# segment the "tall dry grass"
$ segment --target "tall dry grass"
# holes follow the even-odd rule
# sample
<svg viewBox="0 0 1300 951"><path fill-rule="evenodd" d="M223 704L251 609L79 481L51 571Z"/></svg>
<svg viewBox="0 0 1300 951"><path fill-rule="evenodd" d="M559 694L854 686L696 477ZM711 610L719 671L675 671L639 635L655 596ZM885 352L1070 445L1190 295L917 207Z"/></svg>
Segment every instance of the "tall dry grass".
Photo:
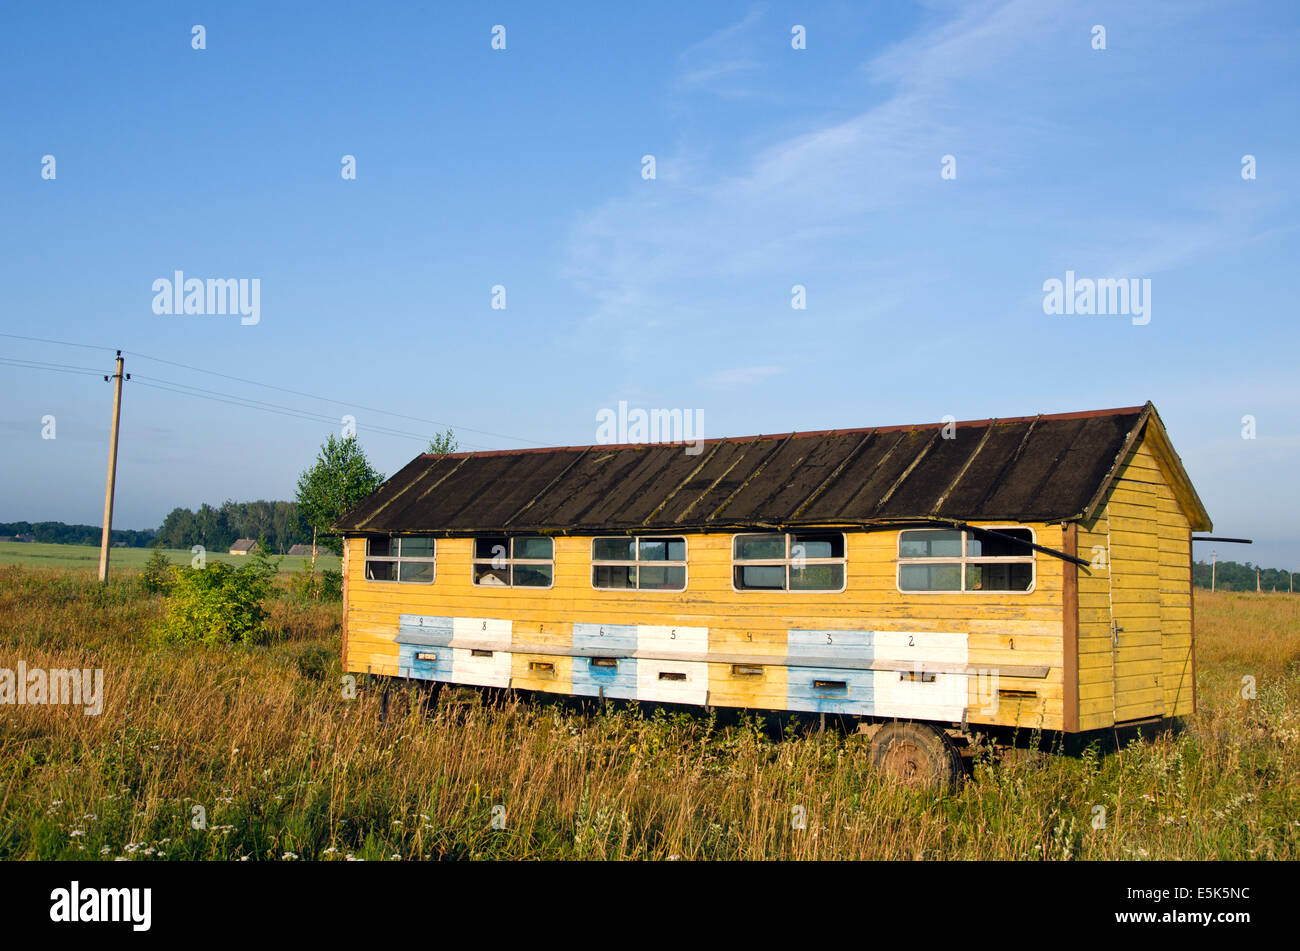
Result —
<svg viewBox="0 0 1300 951"><path fill-rule="evenodd" d="M488 704L477 691L447 691L432 716L412 704L381 719L377 691L363 689L350 701L340 690L337 607L274 602L271 624L286 637L275 647L248 650L150 649L145 631L162 607L127 578L101 588L81 575L0 569L0 667L104 667L107 699L100 717L64 707L0 707L0 858L268 859L567 858L622 859L1084 859L1300 857L1300 602L1281 595L1197 595L1199 712L1183 734L1132 745L1114 755L979 757L973 781L946 797L901 790L875 775L861 737L790 729L784 737L757 720L722 723L709 717L512 700ZM1256 699L1240 696L1245 675L1256 678ZM1097 806L1105 808L1105 828L1094 828ZM200 806L207 828L193 828Z"/></svg>

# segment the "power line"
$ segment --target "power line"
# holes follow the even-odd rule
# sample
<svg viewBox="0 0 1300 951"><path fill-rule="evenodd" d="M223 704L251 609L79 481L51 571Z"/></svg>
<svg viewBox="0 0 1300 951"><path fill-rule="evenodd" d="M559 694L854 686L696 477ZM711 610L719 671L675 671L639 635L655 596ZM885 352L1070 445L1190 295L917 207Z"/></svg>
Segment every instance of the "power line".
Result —
<svg viewBox="0 0 1300 951"><path fill-rule="evenodd" d="M533 442L528 439L464 426L393 412L348 401L325 397L274 385L238 377L132 351L122 351L129 355L197 372L204 373L241 383L258 386L302 397L326 402L345 407L383 414L440 427L446 426L464 432L471 432L526 443Z"/></svg>
<svg viewBox="0 0 1300 951"><path fill-rule="evenodd" d="M191 386L184 384L133 374L130 381L154 389L219 402L248 409L254 409L308 421L336 425L339 420L333 417L294 408ZM0 365L92 376L104 377L102 370L0 357ZM367 423L361 426L364 431L385 435L428 441L428 434L406 431ZM489 449L476 444L466 443L467 447L475 449Z"/></svg>
<svg viewBox="0 0 1300 951"><path fill-rule="evenodd" d="M85 349L104 350L113 352L115 348L64 341L0 332L0 336L15 339L55 344L59 345L84 348Z"/></svg>
<svg viewBox="0 0 1300 951"><path fill-rule="evenodd" d="M275 390L304 398L326 402L336 405L432 425L436 427L449 427L456 431L474 433L529 444L534 440L515 436L399 413L348 401L326 397L235 376L153 356L136 351L122 350L124 354L245 384ZM0 337L112 352L116 348L0 332ZM415 435L392 429L392 433L404 435ZM83 368L98 375L102 375L102 371ZM377 430L381 428L369 425L368 429ZM487 448L468 444L472 448ZM425 439L429 437L421 435L417 438Z"/></svg>
<svg viewBox="0 0 1300 951"><path fill-rule="evenodd" d="M77 373L86 375L104 376L103 371L98 369L32 361L27 361L4 357L0 357L0 363L17 367L52 370L60 372Z"/></svg>
<svg viewBox="0 0 1300 951"><path fill-rule="evenodd" d="M334 425L338 424L338 419L304 410L269 403L182 384L134 374L131 381L146 387L245 408L261 410L279 415ZM425 442L429 440L429 435L370 424L365 424L361 429L383 435L411 438ZM470 448L483 449L489 448L467 443Z"/></svg>

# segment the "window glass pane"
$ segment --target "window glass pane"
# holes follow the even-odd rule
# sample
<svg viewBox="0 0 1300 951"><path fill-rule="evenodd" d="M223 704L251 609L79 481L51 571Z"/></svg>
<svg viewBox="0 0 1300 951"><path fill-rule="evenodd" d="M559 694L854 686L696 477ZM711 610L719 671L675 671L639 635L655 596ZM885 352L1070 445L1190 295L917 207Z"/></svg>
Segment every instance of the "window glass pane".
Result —
<svg viewBox="0 0 1300 951"><path fill-rule="evenodd" d="M644 561L685 561L686 555L686 543L684 538L657 538L655 539L642 539L638 542L640 547L639 558Z"/></svg>
<svg viewBox="0 0 1300 951"><path fill-rule="evenodd" d="M828 534L819 534L801 533L793 536L791 551L791 558L800 556L811 559L830 558L844 558L844 537L841 533ZM802 551L796 551L797 546Z"/></svg>
<svg viewBox="0 0 1300 951"><path fill-rule="evenodd" d="M1027 529L995 529L1001 535L1013 536L1017 541L1000 537L970 532L967 541L967 553L969 557L1032 557L1033 549L1024 544L1032 541L1031 532Z"/></svg>
<svg viewBox="0 0 1300 951"><path fill-rule="evenodd" d="M393 539L386 537L373 537L368 539L368 554L375 556L383 556L396 555L396 548L392 545Z"/></svg>
<svg viewBox="0 0 1300 951"><path fill-rule="evenodd" d="M551 559L553 552L553 542L549 537L539 536L520 536L513 539L513 552L512 557L516 559Z"/></svg>
<svg viewBox="0 0 1300 951"><path fill-rule="evenodd" d="M753 589L782 590L785 586L785 568L781 566L752 566L737 566L734 570L736 587L742 589Z"/></svg>
<svg viewBox="0 0 1300 951"><path fill-rule="evenodd" d="M496 586L506 586L508 582L508 568L493 568L487 563L474 563L473 568L473 576L475 585Z"/></svg>
<svg viewBox="0 0 1300 951"><path fill-rule="evenodd" d="M844 587L844 566L839 564L825 564L821 565L808 565L802 568L790 567L790 590L838 590Z"/></svg>
<svg viewBox="0 0 1300 951"><path fill-rule="evenodd" d="M395 580L395 563L388 561L366 561L366 576L368 580L383 581L391 581Z"/></svg>
<svg viewBox="0 0 1300 951"><path fill-rule="evenodd" d="M640 571L640 588L645 589L679 590L685 588L686 576L686 566L660 565L662 566L641 566Z"/></svg>
<svg viewBox="0 0 1300 951"><path fill-rule="evenodd" d="M917 565L902 564L900 568L899 587L905 591L959 591L961 586L961 566L956 564Z"/></svg>
<svg viewBox="0 0 1300 951"><path fill-rule="evenodd" d="M958 530L927 530L900 531L900 542L899 553L902 558L948 557L962 557L962 533Z"/></svg>
<svg viewBox="0 0 1300 951"><path fill-rule="evenodd" d="M1021 563L987 564L976 564L968 565L966 571L966 590L971 591L1027 591L1032 583L1033 567L1029 562Z"/></svg>
<svg viewBox="0 0 1300 951"><path fill-rule="evenodd" d="M400 539L400 556L405 557L434 557L434 539L429 536L409 536Z"/></svg>
<svg viewBox="0 0 1300 951"><path fill-rule="evenodd" d="M513 582L515 586L550 587L552 579L552 567L548 565L517 565L513 565Z"/></svg>
<svg viewBox="0 0 1300 951"><path fill-rule="evenodd" d="M434 563L430 561L401 561L399 565L399 580L405 582L412 582L431 583L434 579Z"/></svg>
<svg viewBox="0 0 1300 951"><path fill-rule="evenodd" d="M479 559L498 559L505 560L508 556L508 539L504 536L485 536L474 539L474 558Z"/></svg>
<svg viewBox="0 0 1300 951"><path fill-rule="evenodd" d="M593 569L593 585L598 588L623 589L634 588L636 584L637 571L635 567L606 566L596 565Z"/></svg>
<svg viewBox="0 0 1300 951"><path fill-rule="evenodd" d="M785 536L781 534L766 534L762 535L747 535L737 536L735 542L735 560L759 560L784 559L786 555L785 548Z"/></svg>
<svg viewBox="0 0 1300 951"><path fill-rule="evenodd" d="M609 538L595 538L593 544L593 561L634 561L633 538L627 538L611 537Z"/></svg>

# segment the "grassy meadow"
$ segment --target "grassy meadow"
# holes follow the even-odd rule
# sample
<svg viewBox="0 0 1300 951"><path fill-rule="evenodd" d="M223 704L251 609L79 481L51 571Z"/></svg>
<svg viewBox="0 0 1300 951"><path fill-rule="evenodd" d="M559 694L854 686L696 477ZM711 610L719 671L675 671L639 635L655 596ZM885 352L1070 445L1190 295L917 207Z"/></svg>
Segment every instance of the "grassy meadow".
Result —
<svg viewBox="0 0 1300 951"><path fill-rule="evenodd" d="M527 859L1300 859L1300 599L1272 594L1197 593L1199 711L1183 732L1104 755L978 754L972 781L948 795L900 790L874 773L863 737L791 727L785 737L751 720L726 724L701 716L506 699L487 703L475 690L445 691L432 714L398 703L381 719L378 692L362 686L354 700L343 697L339 661L340 607L276 598L271 605L271 625L281 638L274 646L246 649L155 647L148 633L164 606L125 569L103 588L82 570L0 567L0 667L103 667L107 700L99 717L66 706L0 706L0 859L258 860ZM1241 697L1242 677L1255 677L1256 699ZM1093 828L1097 805L1105 808L1105 828ZM805 829L792 828L796 806L806 818Z"/></svg>
<svg viewBox="0 0 1300 951"><path fill-rule="evenodd" d="M21 565L34 567L86 569L97 573L100 550L97 546L12 542L0 542L0 566ZM112 548L110 555L110 572L118 568L141 569L152 553L152 548ZM274 556L280 563L280 571L296 571L311 563L310 556ZM339 570L342 559L323 549L319 549L316 570ZM188 549L162 549L172 564L189 565L194 556ZM226 551L211 551L206 553L206 559L237 565L243 562L248 556L232 556Z"/></svg>

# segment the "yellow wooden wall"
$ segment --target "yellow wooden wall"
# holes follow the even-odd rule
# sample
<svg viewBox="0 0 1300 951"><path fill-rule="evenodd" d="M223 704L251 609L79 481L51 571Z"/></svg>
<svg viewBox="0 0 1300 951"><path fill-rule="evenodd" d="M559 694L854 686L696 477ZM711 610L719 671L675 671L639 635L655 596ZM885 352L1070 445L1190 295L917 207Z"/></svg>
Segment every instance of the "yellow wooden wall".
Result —
<svg viewBox="0 0 1300 951"><path fill-rule="evenodd" d="M1029 593L901 594L896 587L897 531L847 532L847 590L842 593L734 592L731 586L731 534L688 535L688 589L684 592L594 590L590 580L590 537L555 538L555 587L547 589L476 587L471 582L470 539L438 539L435 584L417 585L369 582L364 577L365 539L347 540L345 664L349 671L397 675L396 636L400 613L511 619L516 639L564 647L570 644L573 622L708 627L710 651L766 655L779 665L787 653L787 632L793 628L962 632L968 634L970 666L990 668L1041 665L1050 668L1046 679L1000 677L1000 688L1035 692L1035 699L999 700L996 714L980 715L977 678L971 678L971 722L1050 729L1062 728L1062 562L1048 555L1037 554L1035 591ZM731 678L727 664L711 664L709 683L711 704L784 708L786 693L785 670L769 666L758 683ZM515 686L550 691L567 680L564 669L544 680L530 676L527 655L514 657ZM1063 534L1060 525L1033 524L1039 544L1061 548Z"/></svg>
<svg viewBox="0 0 1300 951"><path fill-rule="evenodd" d="M1125 461L1097 519L1079 525L1078 546L1080 556L1091 560L1100 555L1092 568L1079 570L1080 729L1087 730L1151 716L1182 716L1194 710L1191 661L1192 611L1190 577L1190 527L1156 455L1142 441ZM1112 638L1112 620L1120 626L1117 645Z"/></svg>

